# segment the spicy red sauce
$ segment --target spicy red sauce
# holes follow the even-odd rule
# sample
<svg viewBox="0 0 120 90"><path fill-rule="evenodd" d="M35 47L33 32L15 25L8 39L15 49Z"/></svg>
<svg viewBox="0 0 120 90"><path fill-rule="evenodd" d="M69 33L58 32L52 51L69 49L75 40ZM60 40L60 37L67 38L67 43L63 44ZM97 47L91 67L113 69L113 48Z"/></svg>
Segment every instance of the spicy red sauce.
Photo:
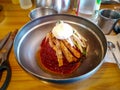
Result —
<svg viewBox="0 0 120 90"><path fill-rule="evenodd" d="M75 62L69 63L63 55L63 66L59 67L58 64L56 53L50 46L48 41L45 42L45 38L42 42L42 44L40 46L40 63L43 68L48 71L53 73L60 74L69 74L76 70L79 66L80 64L80 62Z"/></svg>

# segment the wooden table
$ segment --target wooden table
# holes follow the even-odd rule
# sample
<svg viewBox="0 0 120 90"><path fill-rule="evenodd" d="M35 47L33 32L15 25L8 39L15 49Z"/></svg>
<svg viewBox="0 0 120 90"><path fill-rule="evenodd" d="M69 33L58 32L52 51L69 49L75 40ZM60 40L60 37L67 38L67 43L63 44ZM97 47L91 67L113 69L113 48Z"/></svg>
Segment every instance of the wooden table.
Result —
<svg viewBox="0 0 120 90"><path fill-rule="evenodd" d="M70 84L62 85L57 84L52 84L45 82L44 82L33 77L24 71L18 64L14 54L13 47L12 50L10 54L9 61L10 59L10 63L12 70L12 76L11 81L7 89L8 90L120 90L120 71L117 66L116 64L104 63L100 69L94 75L87 79L80 82L78 82ZM0 38L4 37L9 31L14 31L15 29L19 29L30 20L28 16L29 11L32 9L32 8L28 10L22 10L19 5L12 4L10 0L0 0L0 5L4 6L2 11L0 11ZM120 6L118 5L102 5L101 8L114 8L114 6ZM7 72L4 72L3 75L1 82L0 80L0 85L1 85L5 77L5 73ZM2 20L1 18L2 16Z"/></svg>

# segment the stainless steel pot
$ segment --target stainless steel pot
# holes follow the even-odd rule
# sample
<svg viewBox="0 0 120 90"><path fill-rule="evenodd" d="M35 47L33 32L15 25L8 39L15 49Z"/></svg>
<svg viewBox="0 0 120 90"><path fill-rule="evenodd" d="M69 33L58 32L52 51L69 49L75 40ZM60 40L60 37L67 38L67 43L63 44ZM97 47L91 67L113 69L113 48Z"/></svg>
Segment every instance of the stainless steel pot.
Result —
<svg viewBox="0 0 120 90"><path fill-rule="evenodd" d="M14 41L14 51L18 62L23 69L34 76L40 79L41 79L52 82L59 83L68 83L80 80L85 79L89 77L97 71L100 67L104 61L104 57L106 53L107 45L105 37L101 30L93 23L81 17L74 16L70 15L59 14L57 15L51 15L39 18L32 21L31 21L22 27L16 36L15 40ZM36 54L39 50L41 42L48 32L52 30L58 20L62 20L67 23L68 23L74 27L77 31L87 39L88 46L87 57L76 71L70 75L57 75L51 74L41 69L37 62L38 58L36 58Z"/></svg>

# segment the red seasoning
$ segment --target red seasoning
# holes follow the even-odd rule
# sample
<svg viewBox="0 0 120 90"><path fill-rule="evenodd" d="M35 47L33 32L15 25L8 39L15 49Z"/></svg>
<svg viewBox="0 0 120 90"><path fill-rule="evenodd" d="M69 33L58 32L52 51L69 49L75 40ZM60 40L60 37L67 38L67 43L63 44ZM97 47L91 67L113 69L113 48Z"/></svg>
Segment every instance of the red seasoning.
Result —
<svg viewBox="0 0 120 90"><path fill-rule="evenodd" d="M40 64L43 69L52 73L63 75L66 74L70 74L74 72L79 67L81 63L81 61L86 55L86 42L85 38L84 38L77 33L77 31L73 30L73 28L68 24L63 22L59 22L54 28L52 32L47 33L46 37L43 40L40 46ZM66 32L69 32L67 35ZM68 27L63 27L66 26ZM65 30L66 29L68 30Z"/></svg>
<svg viewBox="0 0 120 90"><path fill-rule="evenodd" d="M41 45L40 55L41 59L40 60L42 61L40 61L42 65L43 68L51 72L58 74L69 74L76 70L79 66L80 64L80 62L74 62L70 63L65 59L67 58L63 57L63 61L64 65L60 67L59 67L57 59L56 53L50 46L48 42L49 41L45 42L45 39L44 39Z"/></svg>

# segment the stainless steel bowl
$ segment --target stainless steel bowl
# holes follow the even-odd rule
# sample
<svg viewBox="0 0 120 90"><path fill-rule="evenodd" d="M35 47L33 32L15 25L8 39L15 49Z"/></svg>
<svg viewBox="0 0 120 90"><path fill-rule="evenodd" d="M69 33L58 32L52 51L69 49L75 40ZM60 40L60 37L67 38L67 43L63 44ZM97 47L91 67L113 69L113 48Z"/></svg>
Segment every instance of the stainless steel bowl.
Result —
<svg viewBox="0 0 120 90"><path fill-rule="evenodd" d="M71 0L36 0L36 7L47 7L55 9L58 13L67 12L70 6Z"/></svg>
<svg viewBox="0 0 120 90"><path fill-rule="evenodd" d="M32 19L30 20L34 19L44 16L53 14L57 14L57 11L51 8L46 7L42 8L44 7L39 7L34 9L29 13L29 17Z"/></svg>
<svg viewBox="0 0 120 90"><path fill-rule="evenodd" d="M119 4L120 2L120 0L102 0L102 4Z"/></svg>
<svg viewBox="0 0 120 90"><path fill-rule="evenodd" d="M89 77L97 71L100 67L104 61L104 57L106 53L107 46L106 39L104 35L100 29L93 23L81 17L74 16L70 15L60 14L56 14L58 15L51 15L39 18L32 21L31 21L21 28L17 35L16 36L14 42L14 51L18 62L23 69L34 76L40 79L45 80L50 82L59 83L68 83L80 80L85 79ZM87 39L88 47L87 56L86 58L81 65L76 71L69 75L57 75L51 74L45 71L39 66L37 62L38 58L36 58L36 54L39 50L41 42L48 32L50 32L55 25L58 20L61 20L71 25L82 35Z"/></svg>

